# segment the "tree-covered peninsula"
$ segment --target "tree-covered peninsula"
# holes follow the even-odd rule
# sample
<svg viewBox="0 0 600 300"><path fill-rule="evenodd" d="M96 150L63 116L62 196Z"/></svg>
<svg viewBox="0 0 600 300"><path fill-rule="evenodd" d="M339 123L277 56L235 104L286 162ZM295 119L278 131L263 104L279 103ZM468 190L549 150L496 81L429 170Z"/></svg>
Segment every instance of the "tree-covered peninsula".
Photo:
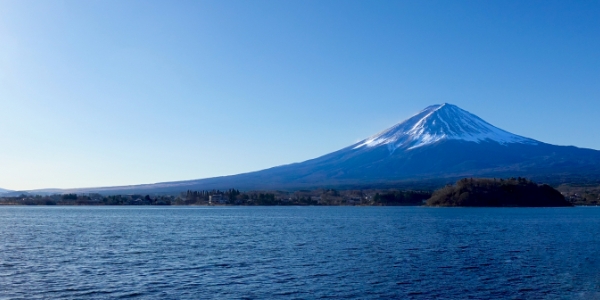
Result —
<svg viewBox="0 0 600 300"><path fill-rule="evenodd" d="M455 206L478 207L554 207L573 206L561 193L550 186L545 184L539 184L523 178L497 179L465 179L457 181L455 185L449 185L434 192L431 198L426 201L426 206Z"/></svg>

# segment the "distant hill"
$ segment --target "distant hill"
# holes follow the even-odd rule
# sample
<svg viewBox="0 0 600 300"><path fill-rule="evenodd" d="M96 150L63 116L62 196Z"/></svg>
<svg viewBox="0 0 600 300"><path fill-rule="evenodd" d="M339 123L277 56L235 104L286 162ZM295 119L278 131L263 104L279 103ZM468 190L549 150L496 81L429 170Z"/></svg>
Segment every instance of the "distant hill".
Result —
<svg viewBox="0 0 600 300"><path fill-rule="evenodd" d="M370 188L388 186L397 186L402 188L439 187L464 177L525 177L555 185L572 182L600 182L600 151L569 146L556 146L513 134L493 126L475 115L449 103L430 106L406 120L366 139L342 149L311 160L243 174L194 180L129 186L76 189L65 190L65 192L95 192L108 194L129 193L145 193L149 194L178 192L188 190L201 190L234 188L244 190L335 188Z"/></svg>
<svg viewBox="0 0 600 300"><path fill-rule="evenodd" d="M531 181L521 178L513 178L508 180L486 179L465 179L459 180L454 186L447 186L434 192L430 199L426 202L426 206L459 206L482 207L551 207L572 206L559 191L545 184L539 185Z"/></svg>

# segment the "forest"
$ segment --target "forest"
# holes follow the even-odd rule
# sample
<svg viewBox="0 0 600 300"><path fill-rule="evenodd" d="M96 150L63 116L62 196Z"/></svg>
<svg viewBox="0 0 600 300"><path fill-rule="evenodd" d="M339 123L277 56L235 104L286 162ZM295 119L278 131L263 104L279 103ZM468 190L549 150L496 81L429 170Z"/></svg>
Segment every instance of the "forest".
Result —
<svg viewBox="0 0 600 300"><path fill-rule="evenodd" d="M532 181L519 177L520 178L498 179L469 179L465 178L457 181L455 185L449 185L434 192L430 199L426 201L426 206L460 206L483 207L550 207L573 206L560 192L548 185L544 184L538 184Z"/></svg>

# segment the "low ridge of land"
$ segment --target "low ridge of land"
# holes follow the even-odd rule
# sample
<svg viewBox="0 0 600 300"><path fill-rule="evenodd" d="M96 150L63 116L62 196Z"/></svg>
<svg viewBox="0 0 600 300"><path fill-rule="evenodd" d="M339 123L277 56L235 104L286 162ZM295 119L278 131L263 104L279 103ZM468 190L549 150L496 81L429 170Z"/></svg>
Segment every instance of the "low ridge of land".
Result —
<svg viewBox="0 0 600 300"><path fill-rule="evenodd" d="M520 178L499 179L465 178L457 181L455 185L447 185L432 193L432 189L406 189L401 187L382 189L325 189L286 191L271 191L267 190L251 191L240 191L236 189L220 190L189 190L169 195L145 195L141 194L103 195L97 193L83 194L73 194L33 195L24 193L20 195L0 195L0 205L240 205L244 206L295 205L322 205L335 206L339 205L378 206L457 206L490 207L554 207L580 205L600 205L600 187L596 186L583 187L566 185L559 186L557 190L547 184L538 184L530 180Z"/></svg>
<svg viewBox="0 0 600 300"><path fill-rule="evenodd" d="M434 192L431 198L427 200L426 205L431 206L459 206L482 207L552 207L573 206L560 192L548 185L544 184L540 185L532 181L518 177L520 178L500 179L462 179L457 181L455 185L449 185Z"/></svg>

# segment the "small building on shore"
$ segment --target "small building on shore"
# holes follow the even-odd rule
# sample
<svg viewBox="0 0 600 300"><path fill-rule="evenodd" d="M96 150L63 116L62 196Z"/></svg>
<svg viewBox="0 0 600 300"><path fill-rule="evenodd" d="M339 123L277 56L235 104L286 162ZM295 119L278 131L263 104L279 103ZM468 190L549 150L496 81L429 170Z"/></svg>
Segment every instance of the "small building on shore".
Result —
<svg viewBox="0 0 600 300"><path fill-rule="evenodd" d="M209 198L209 204L225 204L227 203L227 199L222 195L219 194L215 195L210 195Z"/></svg>

